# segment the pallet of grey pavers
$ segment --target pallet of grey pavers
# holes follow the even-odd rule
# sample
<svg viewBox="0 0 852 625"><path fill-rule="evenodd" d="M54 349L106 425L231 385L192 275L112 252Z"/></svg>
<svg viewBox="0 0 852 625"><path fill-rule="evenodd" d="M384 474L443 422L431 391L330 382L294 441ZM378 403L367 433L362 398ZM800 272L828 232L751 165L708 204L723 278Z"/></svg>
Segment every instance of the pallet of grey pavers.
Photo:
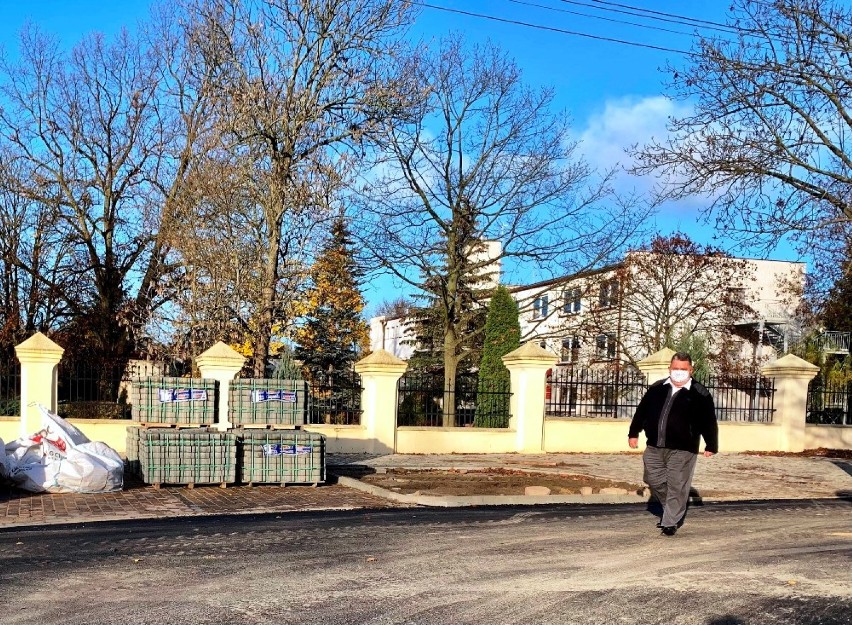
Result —
<svg viewBox="0 0 852 625"><path fill-rule="evenodd" d="M300 426L306 424L308 391L307 382L302 380L254 379L237 379L229 384L229 395L228 418L233 427L272 426Z"/></svg>
<svg viewBox="0 0 852 625"><path fill-rule="evenodd" d="M215 421L215 415L217 384L216 380L199 378L149 377L133 379L131 386L132 419L144 424L212 425Z"/></svg>
<svg viewBox="0 0 852 625"><path fill-rule="evenodd" d="M140 464L143 482L160 487L164 484L185 485L217 484L223 487L236 481L237 450L235 434L206 428L189 428L183 429L155 427L141 428L139 447Z"/></svg>
<svg viewBox="0 0 852 625"><path fill-rule="evenodd" d="M244 429L238 431L238 461L240 482L247 484L310 484L315 485L325 481L325 438L322 434L301 430L270 430Z"/></svg>
<svg viewBox="0 0 852 625"><path fill-rule="evenodd" d="M125 465L127 474L134 477L141 477L141 470L139 454L140 436L141 427L137 426L128 426L126 429Z"/></svg>

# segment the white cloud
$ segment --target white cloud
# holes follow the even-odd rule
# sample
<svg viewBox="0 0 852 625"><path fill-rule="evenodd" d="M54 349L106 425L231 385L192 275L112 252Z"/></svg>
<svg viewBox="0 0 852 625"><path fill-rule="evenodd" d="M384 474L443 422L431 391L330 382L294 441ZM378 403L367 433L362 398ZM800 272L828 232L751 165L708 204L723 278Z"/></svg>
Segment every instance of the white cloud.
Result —
<svg viewBox="0 0 852 625"><path fill-rule="evenodd" d="M653 139L664 140L667 134L666 123L671 116L679 117L690 113L690 108L679 104L663 96L642 97L625 97L605 102L602 110L592 114L579 134L579 149L591 166L604 170L617 166L628 167L632 164L632 159L626 150L632 146L645 144ZM653 181L642 181L635 177L631 177L636 187L646 189L653 185Z"/></svg>
<svg viewBox="0 0 852 625"><path fill-rule="evenodd" d="M653 140L664 142L668 134L667 127L668 118L688 116L692 113L691 106L674 101L662 95L643 97L629 96L606 101L602 108L590 115L584 126L580 128L578 138L580 142L578 150L589 164L600 171L617 168L619 172L614 183L616 189L621 192L650 196L659 179L652 174L640 177L631 175L626 171L634 162L627 150L634 146L641 146ZM702 217L701 211L708 206L710 200L705 197L696 196L660 206L655 221L656 228L661 231L683 230L697 239L709 238L708 225Z"/></svg>
<svg viewBox="0 0 852 625"><path fill-rule="evenodd" d="M625 97L606 101L603 106L588 117L584 126L579 128L579 152L591 166L601 171L617 168L618 172L613 184L618 192L651 198L653 189L661 182L656 175L632 176L626 171L634 162L627 150L633 146L641 146L653 140L663 142L668 137L667 124L669 118L687 116L692 113L691 106L671 100L663 96L644 97ZM699 243L712 245L735 251L736 243L727 233L716 228L714 216L705 213L713 198L701 196L693 196L676 201L664 202L646 224L647 233L671 234L676 231L682 232Z"/></svg>

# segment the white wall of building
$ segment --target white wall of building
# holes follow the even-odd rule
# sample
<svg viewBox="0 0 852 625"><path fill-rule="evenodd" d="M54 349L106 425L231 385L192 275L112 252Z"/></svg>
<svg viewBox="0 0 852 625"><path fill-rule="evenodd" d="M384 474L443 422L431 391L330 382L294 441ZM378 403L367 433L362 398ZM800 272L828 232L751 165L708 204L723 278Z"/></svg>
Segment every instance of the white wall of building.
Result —
<svg viewBox="0 0 852 625"><path fill-rule="evenodd" d="M609 267L510 289L519 306L522 342L537 340L547 349L566 361L563 340L573 340L574 329L582 327L580 346L574 355L583 364L612 360L608 356L613 335L626 343L630 343L631 321L624 316L616 303L604 317L609 314L611 329L601 328L600 332L589 336L584 324L593 306L599 306L600 284L614 280L621 265L614 265ZM741 320L745 322L757 322L764 320L791 322L800 299L790 294L789 284L803 285L806 269L803 263L754 259L739 259L747 262L742 285L744 301L754 310L753 319ZM403 359L408 359L413 351L413 332L405 319L378 317L371 319L371 349L381 348ZM758 357L765 359L775 355L768 345L757 347ZM752 358L756 353L752 345L748 344L743 347L742 358ZM635 347L637 359L648 356ZM598 308L596 321L600 322L601 314ZM580 292L579 300L574 296Z"/></svg>
<svg viewBox="0 0 852 625"><path fill-rule="evenodd" d="M408 360L412 355L414 348L414 335L406 318L390 318L383 316L379 316L370 319L370 347L371 351L382 349L404 360Z"/></svg>

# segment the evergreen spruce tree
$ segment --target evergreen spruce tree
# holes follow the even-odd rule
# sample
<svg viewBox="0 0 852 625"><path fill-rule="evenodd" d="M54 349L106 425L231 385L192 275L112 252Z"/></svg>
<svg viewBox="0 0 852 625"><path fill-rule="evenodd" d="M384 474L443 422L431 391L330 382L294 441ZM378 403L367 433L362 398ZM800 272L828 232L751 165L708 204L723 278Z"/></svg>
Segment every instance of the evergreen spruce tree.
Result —
<svg viewBox="0 0 852 625"><path fill-rule="evenodd" d="M520 344L520 334L519 313L517 304L504 286L498 286L489 304L485 326L485 336L479 373L475 427L507 427L509 415L509 373L502 361L503 356L518 348Z"/></svg>
<svg viewBox="0 0 852 625"><path fill-rule="evenodd" d="M485 322L487 310L483 304L488 294L481 284L492 277L490 273L475 270L476 264L471 257L475 247L458 265L459 277L454 287L455 297L449 297L444 279L434 276L424 280L423 294L414 297L421 304L413 307L410 314L415 337L413 353L409 361L409 371L422 375L419 384L428 388L428 392L423 393L423 405L417 408L418 413L427 412L431 421L436 405L440 410L441 423L446 427L459 425L461 406L475 389L476 378L470 374L481 361ZM450 323L455 329L454 339L449 347L454 355L448 360L446 354L448 348L446 329ZM452 365L448 370L448 362Z"/></svg>
<svg viewBox="0 0 852 625"><path fill-rule="evenodd" d="M305 378L311 383L314 403L322 407L322 420L326 422L342 422L355 392L352 388L352 367L363 351L368 348L369 336L368 326L361 316L364 306L364 299L359 289L359 279L363 276L355 261L349 231L342 215L333 222L329 238L323 247L311 270L311 285L306 294L301 312L305 320L295 333L297 359L301 361Z"/></svg>

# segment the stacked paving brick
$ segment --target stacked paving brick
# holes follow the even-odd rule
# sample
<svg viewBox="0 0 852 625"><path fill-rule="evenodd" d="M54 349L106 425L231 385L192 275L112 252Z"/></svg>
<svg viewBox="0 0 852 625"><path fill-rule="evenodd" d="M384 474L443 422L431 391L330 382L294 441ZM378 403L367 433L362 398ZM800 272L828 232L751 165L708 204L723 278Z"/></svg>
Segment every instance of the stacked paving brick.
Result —
<svg viewBox="0 0 852 625"><path fill-rule="evenodd" d="M160 428L141 428L139 434L139 443L138 450L140 470L144 482L150 484L218 484L223 485L236 482L236 435L231 432L222 432L205 428L174 429Z"/></svg>
<svg viewBox="0 0 852 625"><path fill-rule="evenodd" d="M139 451L140 445L140 433L142 428L135 426L128 426L126 429L126 471L128 475L135 477L141 477L141 471Z"/></svg>
<svg viewBox="0 0 852 625"><path fill-rule="evenodd" d="M233 426L299 426L306 424L308 390L307 383L303 380L250 379L232 381L229 386L229 420Z"/></svg>
<svg viewBox="0 0 852 625"><path fill-rule="evenodd" d="M132 417L135 421L152 424L208 425L215 422L215 413L217 385L216 380L195 378L149 377L134 380L131 386Z"/></svg>
<svg viewBox="0 0 852 625"><path fill-rule="evenodd" d="M300 380L236 380L229 385L229 421L239 429L224 432L205 427L181 427L216 423L216 387L215 380L160 377L134 380L132 390L133 418L144 425L127 427L126 453L128 474L140 476L145 483L178 485L227 484L239 481L249 484L318 484L325 481L325 437L320 434L299 430L307 421L308 399L307 382Z"/></svg>
<svg viewBox="0 0 852 625"><path fill-rule="evenodd" d="M318 484L325 481L325 437L318 433L299 430L268 430L246 429L239 432L238 441L239 478L242 483L251 484L267 483L288 484Z"/></svg>

